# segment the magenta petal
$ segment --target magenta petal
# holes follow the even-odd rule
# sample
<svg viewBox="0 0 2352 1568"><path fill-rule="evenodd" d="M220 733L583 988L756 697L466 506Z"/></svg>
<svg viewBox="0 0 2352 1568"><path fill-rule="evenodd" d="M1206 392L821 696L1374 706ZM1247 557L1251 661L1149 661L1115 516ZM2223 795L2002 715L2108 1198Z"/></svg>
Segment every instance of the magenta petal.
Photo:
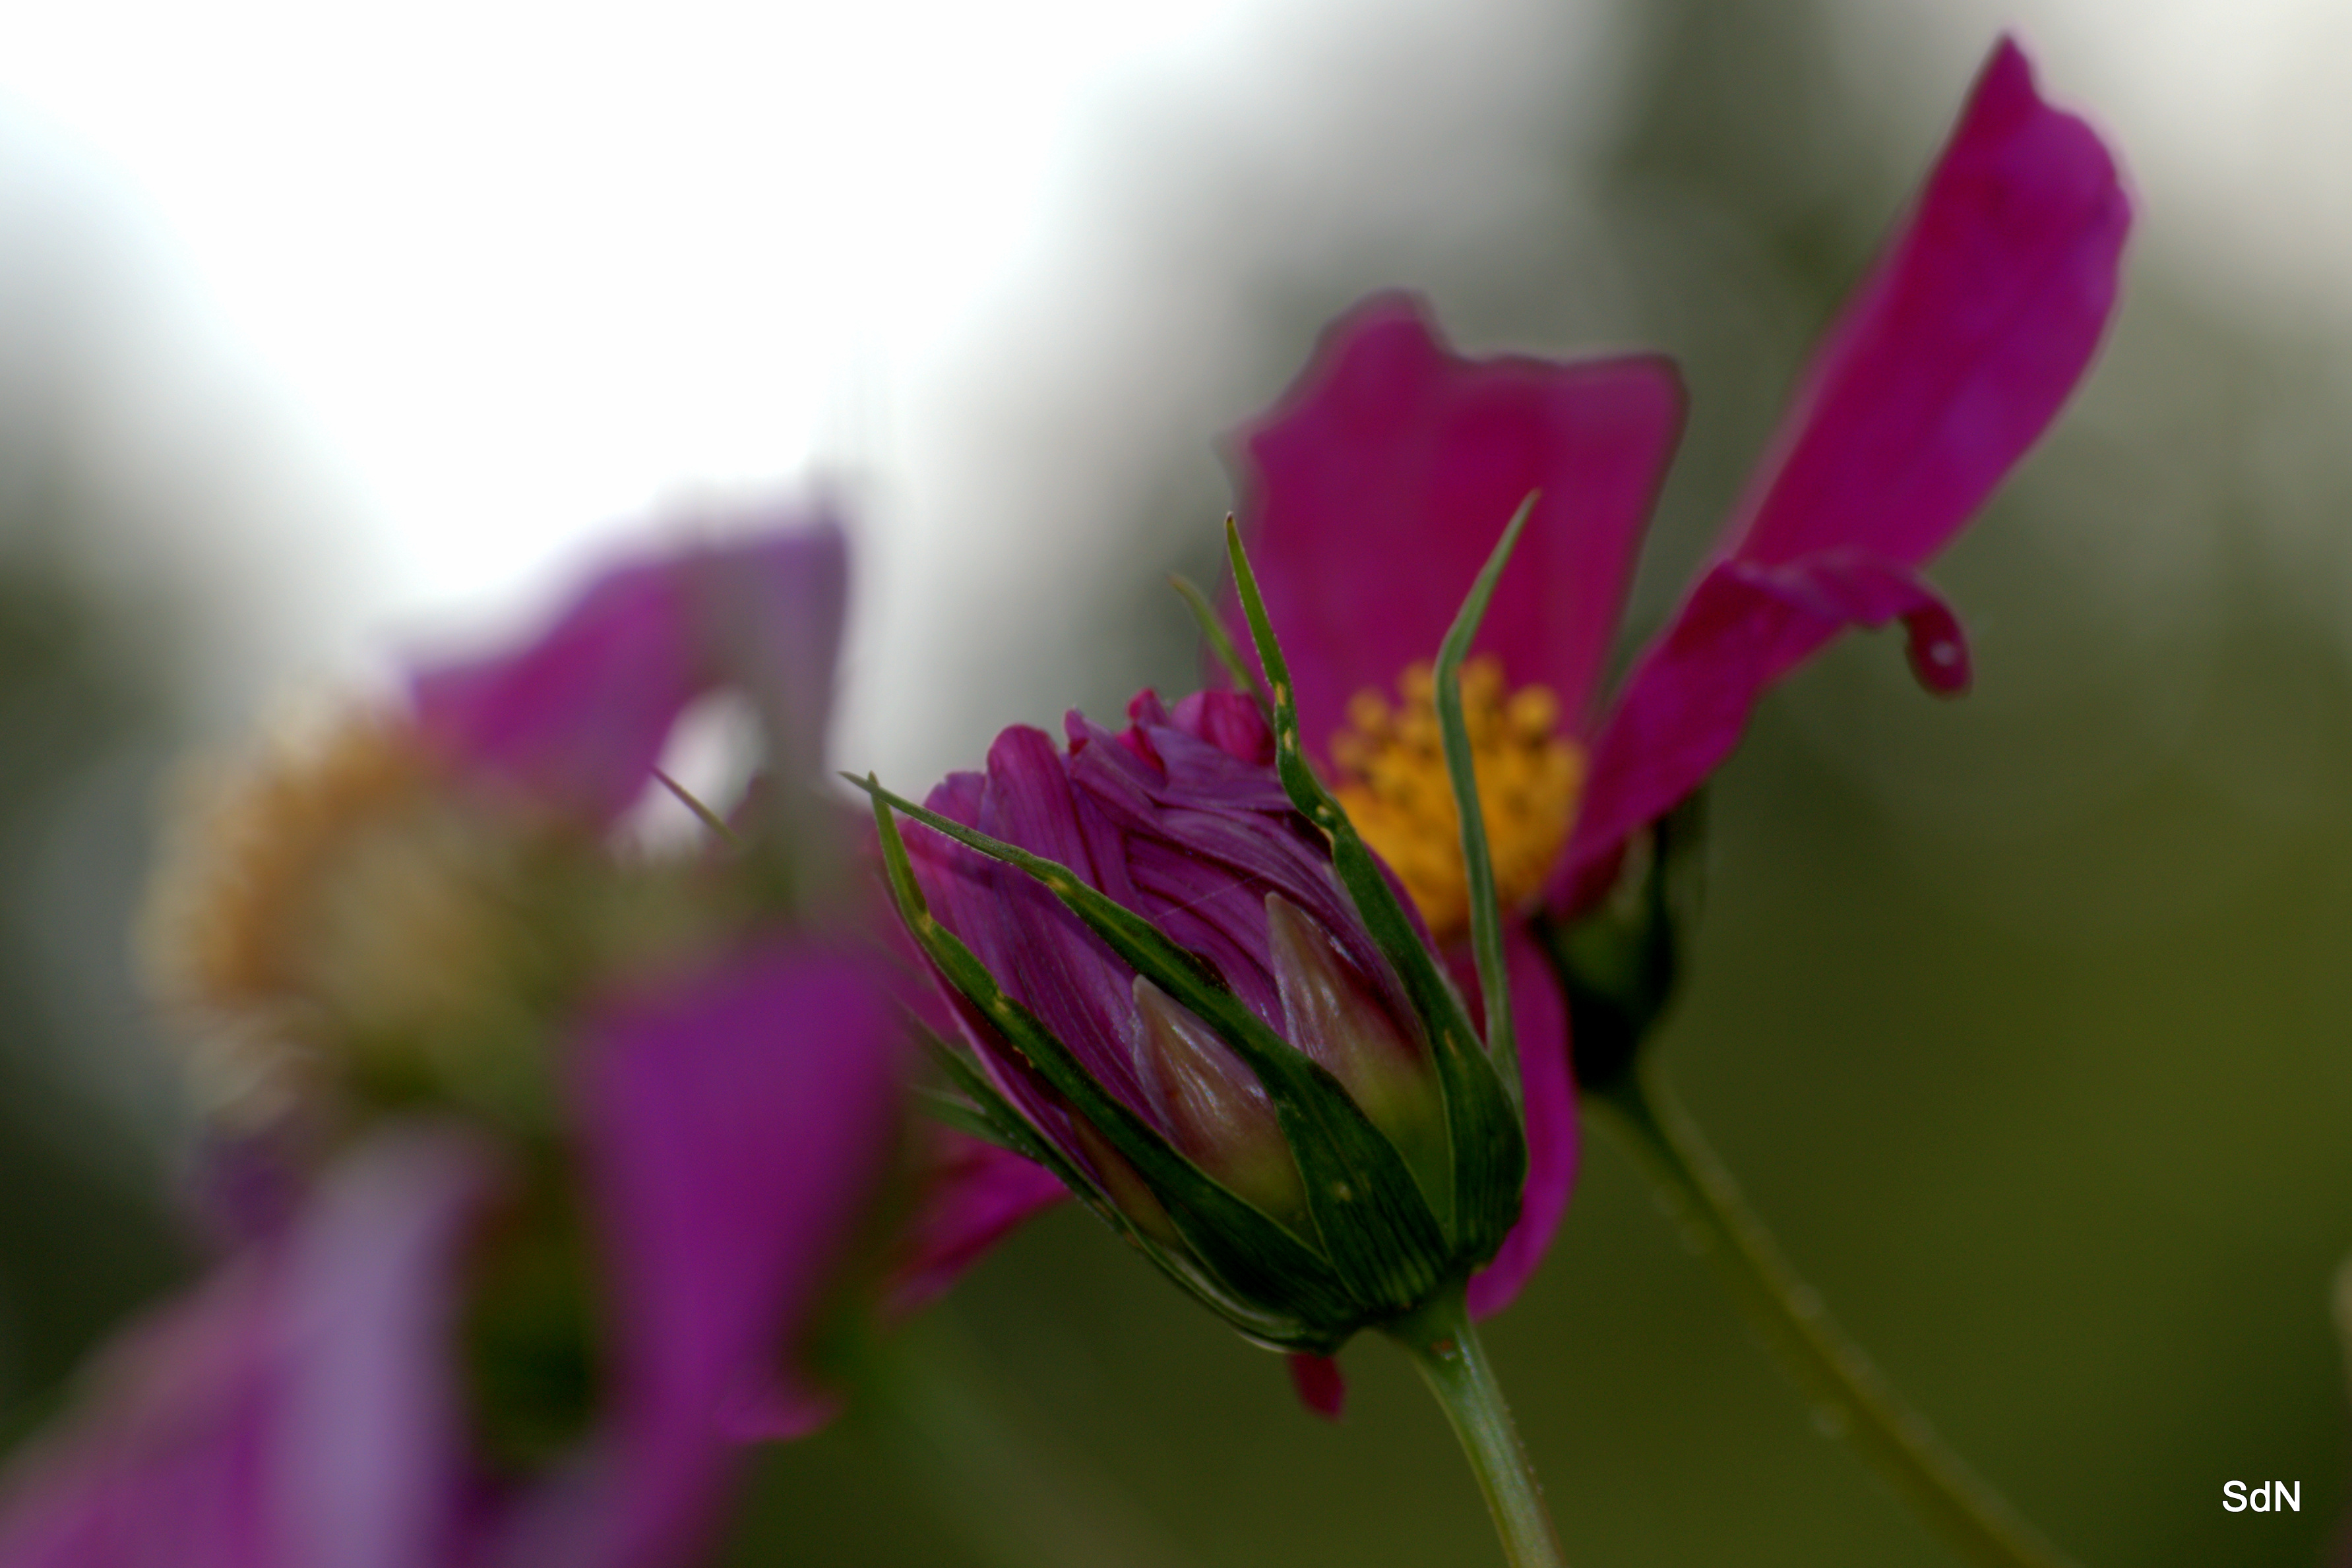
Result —
<svg viewBox="0 0 2352 1568"><path fill-rule="evenodd" d="M720 1499L735 1442L751 1427L793 1430L805 1412L823 1407L793 1369L775 1364L808 1324L896 1144L901 1030L873 959L863 953L810 939L775 942L686 982L602 1009L578 1040L579 1118L615 1306L615 1416L603 1452L520 1524L516 1557L629 1567L676 1560L702 1536Z"/></svg>
<svg viewBox="0 0 2352 1568"><path fill-rule="evenodd" d="M1236 760L1260 768L1271 766L1275 760L1275 738L1255 700L1237 692L1204 689L1179 700L1171 716L1174 727L1214 746Z"/></svg>
<svg viewBox="0 0 2352 1568"><path fill-rule="evenodd" d="M1024 1156L945 1127L929 1129L932 1155L927 1165L924 1190L909 1230L908 1256L900 1267L890 1291L889 1305L898 1312L914 1312L938 1295L995 1243L1030 1216L1068 1196L1060 1179Z"/></svg>
<svg viewBox="0 0 2352 1568"><path fill-rule="evenodd" d="M1906 566L1925 562L1976 510L2059 411L2088 364L2116 301L2120 255L2131 215L2111 154L2082 120L2048 106L2037 94L2029 61L2007 37L1993 51L1914 212L1837 322L1801 382L1728 553L1771 565L1829 548L1857 547Z"/></svg>
<svg viewBox="0 0 2352 1568"><path fill-rule="evenodd" d="M458 1253L488 1184L491 1165L477 1144L459 1134L414 1127L381 1134L336 1166L278 1244L244 1254L199 1290L117 1343L99 1364L94 1398L67 1430L17 1459L0 1511L0 1563L10 1568L133 1568L164 1562L187 1568L435 1568L458 1559L465 1474L457 1397L447 1372Z"/></svg>
<svg viewBox="0 0 2352 1568"><path fill-rule="evenodd" d="M1759 694L1849 623L1906 622L1915 672L1937 692L1966 686L1966 649L1952 614L1910 575L1967 520L2052 420L2088 364L2116 300L2119 258L2131 214L2111 156L2084 123L2042 102L2022 54L2007 39L1996 48L1916 210L1832 330L1805 378L1726 549L1637 664L1594 752L1584 806L1552 895L1557 905L1586 888L1625 836L1675 805L1730 754Z"/></svg>
<svg viewBox="0 0 2352 1568"><path fill-rule="evenodd" d="M1409 663L1431 660L1486 557L1528 491L1544 493L1491 604L1475 647L1499 657L1511 684L1546 683L1580 734L1608 655L1636 548L1679 429L1682 398L1673 367L1663 359L1634 358L1560 364L1530 358L1459 359L1436 338L1417 299L1383 294L1360 305L1328 329L1311 363L1265 418L1244 434L1241 515L1253 565L1294 677L1304 739L1318 754L1343 720L1346 700L1366 687L1387 691ZM1237 611L1226 618L1248 646Z"/></svg>
<svg viewBox="0 0 2352 1568"><path fill-rule="evenodd" d="M845 547L837 525L824 517L721 544L625 563L598 577L541 635L509 654L424 670L412 680L412 700L421 729L461 767L599 824L625 810L646 785L677 716L696 698L725 683L740 686L772 716L771 739L793 754L779 766L803 772L815 768L832 683L845 591Z"/></svg>
<svg viewBox="0 0 2352 1568"><path fill-rule="evenodd" d="M1344 1413L1347 1390L1343 1371L1336 1358L1297 1352L1285 1357L1295 1391L1302 1405L1309 1411L1329 1421L1339 1421Z"/></svg>
<svg viewBox="0 0 2352 1568"><path fill-rule="evenodd" d="M1965 637L1955 614L1926 585L1888 563L1842 551L1770 570L1740 560L1722 562L1700 580L1664 639L1646 653L1601 740L1568 856L1550 887L1554 907L1566 909L1597 891L1591 873L1630 835L1673 807L1730 757L1762 692L1847 624L1879 625L1900 620L1907 629L1912 669L1924 685L1944 695L1966 689L1970 669Z"/></svg>
<svg viewBox="0 0 2352 1568"><path fill-rule="evenodd" d="M1485 1318L1509 1305L1542 1258L1567 1205L1578 1167L1579 1133L1569 1061L1568 1019L1549 965L1522 925L1512 926L1506 950L1527 1120L1528 1166L1519 1218L1495 1259L1468 1282L1468 1304L1474 1316Z"/></svg>

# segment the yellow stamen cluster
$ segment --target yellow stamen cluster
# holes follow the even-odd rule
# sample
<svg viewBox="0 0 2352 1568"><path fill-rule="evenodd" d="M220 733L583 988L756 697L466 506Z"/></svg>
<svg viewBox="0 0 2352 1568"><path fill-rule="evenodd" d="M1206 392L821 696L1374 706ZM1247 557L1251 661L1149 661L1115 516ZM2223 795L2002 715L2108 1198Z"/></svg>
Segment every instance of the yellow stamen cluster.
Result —
<svg viewBox="0 0 2352 1568"><path fill-rule="evenodd" d="M369 715L344 720L310 746L286 745L238 775L193 780L187 808L179 813L142 924L142 952L154 992L191 1034L197 1088L214 1112L236 1119L268 1119L335 1076L342 1054L457 1041L513 993L513 839L447 786L412 731L396 717Z"/></svg>
<svg viewBox="0 0 2352 1568"><path fill-rule="evenodd" d="M1349 704L1349 724L1329 744L1339 775L1334 792L1361 836L1396 872L1439 943L1450 941L1468 929L1468 899L1457 814L1444 758L1432 667L1423 662L1410 666L1397 681L1401 701L1393 706L1375 690L1360 691ZM1465 714L1497 894L1507 912L1539 894L1572 824L1586 775L1582 748L1559 733L1559 705L1549 687L1530 684L1507 695L1500 663L1483 655L1465 663L1461 677Z"/></svg>

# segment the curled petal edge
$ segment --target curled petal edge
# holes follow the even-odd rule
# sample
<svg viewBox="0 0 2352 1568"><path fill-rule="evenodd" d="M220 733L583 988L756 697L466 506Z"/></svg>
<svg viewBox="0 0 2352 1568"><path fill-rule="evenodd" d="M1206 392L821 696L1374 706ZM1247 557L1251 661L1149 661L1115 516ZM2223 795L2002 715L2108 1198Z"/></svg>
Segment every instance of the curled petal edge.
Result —
<svg viewBox="0 0 2352 1568"><path fill-rule="evenodd" d="M1913 673L1930 692L1951 696L1968 689L1972 668L1958 617L1933 590L1903 565L1863 550L1829 549L1771 567L1736 559L1719 563L1702 579L1665 637L1643 659L1598 745L1584 808L1549 896L1556 914L1570 917L1601 879L1591 873L1635 831L1675 807L1729 757L1763 691L1847 626L1904 625Z"/></svg>

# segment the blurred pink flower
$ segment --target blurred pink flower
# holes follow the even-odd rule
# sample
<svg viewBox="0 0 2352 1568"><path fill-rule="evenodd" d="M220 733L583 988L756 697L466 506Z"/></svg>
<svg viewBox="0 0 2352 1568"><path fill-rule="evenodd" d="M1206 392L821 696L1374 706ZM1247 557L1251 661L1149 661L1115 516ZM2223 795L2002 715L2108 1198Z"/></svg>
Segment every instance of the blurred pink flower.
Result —
<svg viewBox="0 0 2352 1568"><path fill-rule="evenodd" d="M2007 38L1995 47L1914 208L1822 341L1710 563L1612 701L1601 686L1636 549L1680 427L1682 395L1671 364L1648 356L1560 364L1520 356L1468 361L1445 349L1412 298L1375 297L1333 324L1300 380L1245 436L1242 522L1272 620L1289 659L1305 738L1368 839L1397 869L1442 939L1460 935L1461 870L1423 670L1504 525L1530 490L1542 495L1486 615L1465 680L1500 892L1513 909L1573 916L1605 887L1626 841L1687 797L1730 754L1760 693L1848 624L1905 623L1917 675L1938 692L1964 687L1969 665L1958 621L1915 573L1964 525L2050 423L2086 368L2113 307L2129 208L2110 154L2089 127L2039 98L2024 55ZM1513 1296L1546 1247L1574 1177L1575 1134L1564 1012L1540 952L1521 923L1508 953L1532 1145L1523 1218L1503 1252L1473 1284L1473 1307L1491 1312Z"/></svg>
<svg viewBox="0 0 2352 1568"><path fill-rule="evenodd" d="M637 1568L689 1560L709 1538L743 1440L806 1431L830 1406L793 1361L898 1145L902 1030L885 969L862 934L804 910L759 923L690 959L587 989L555 1041L564 1145L577 1157L606 1330L594 1426L576 1448L526 1480L495 1479L470 1450L457 1342L473 1249L523 1158L496 1127L424 1113L379 1121L317 1173L281 1225L262 1228L205 1282L112 1349L78 1416L17 1462L0 1506L0 1564L14 1568L184 1563L194 1568L393 1568L553 1563ZM839 631L846 560L837 528L791 517L731 544L677 551L609 570L536 640L493 659L424 672L414 683L415 726L464 789L509 791L593 832L609 827L646 788L671 727L689 702L724 685L751 694L768 727L772 786L814 787Z"/></svg>

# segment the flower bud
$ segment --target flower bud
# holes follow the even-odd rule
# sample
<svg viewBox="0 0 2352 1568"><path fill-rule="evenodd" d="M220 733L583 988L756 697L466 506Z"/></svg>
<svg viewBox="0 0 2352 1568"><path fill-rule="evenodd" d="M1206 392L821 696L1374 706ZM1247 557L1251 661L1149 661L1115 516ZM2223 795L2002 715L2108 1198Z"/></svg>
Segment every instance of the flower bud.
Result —
<svg viewBox="0 0 2352 1568"><path fill-rule="evenodd" d="M1130 727L1115 735L1069 715L1066 747L1024 727L1000 736L983 773L951 776L921 808L875 789L886 861L908 925L956 1006L971 1051L945 1051L948 1067L995 1136L1055 1171L1187 1288L1255 1341L1325 1354L1359 1328L1412 1310L1490 1258L1517 1211L1525 1142L1511 1103L1469 1032L1425 936L1370 860L1355 883L1341 875L1329 835L1301 814L1274 767L1275 738L1253 701L1235 693L1201 693L1168 709L1149 691L1129 705ZM900 841L894 810L920 823ZM1364 898L1383 900L1377 936Z"/></svg>

